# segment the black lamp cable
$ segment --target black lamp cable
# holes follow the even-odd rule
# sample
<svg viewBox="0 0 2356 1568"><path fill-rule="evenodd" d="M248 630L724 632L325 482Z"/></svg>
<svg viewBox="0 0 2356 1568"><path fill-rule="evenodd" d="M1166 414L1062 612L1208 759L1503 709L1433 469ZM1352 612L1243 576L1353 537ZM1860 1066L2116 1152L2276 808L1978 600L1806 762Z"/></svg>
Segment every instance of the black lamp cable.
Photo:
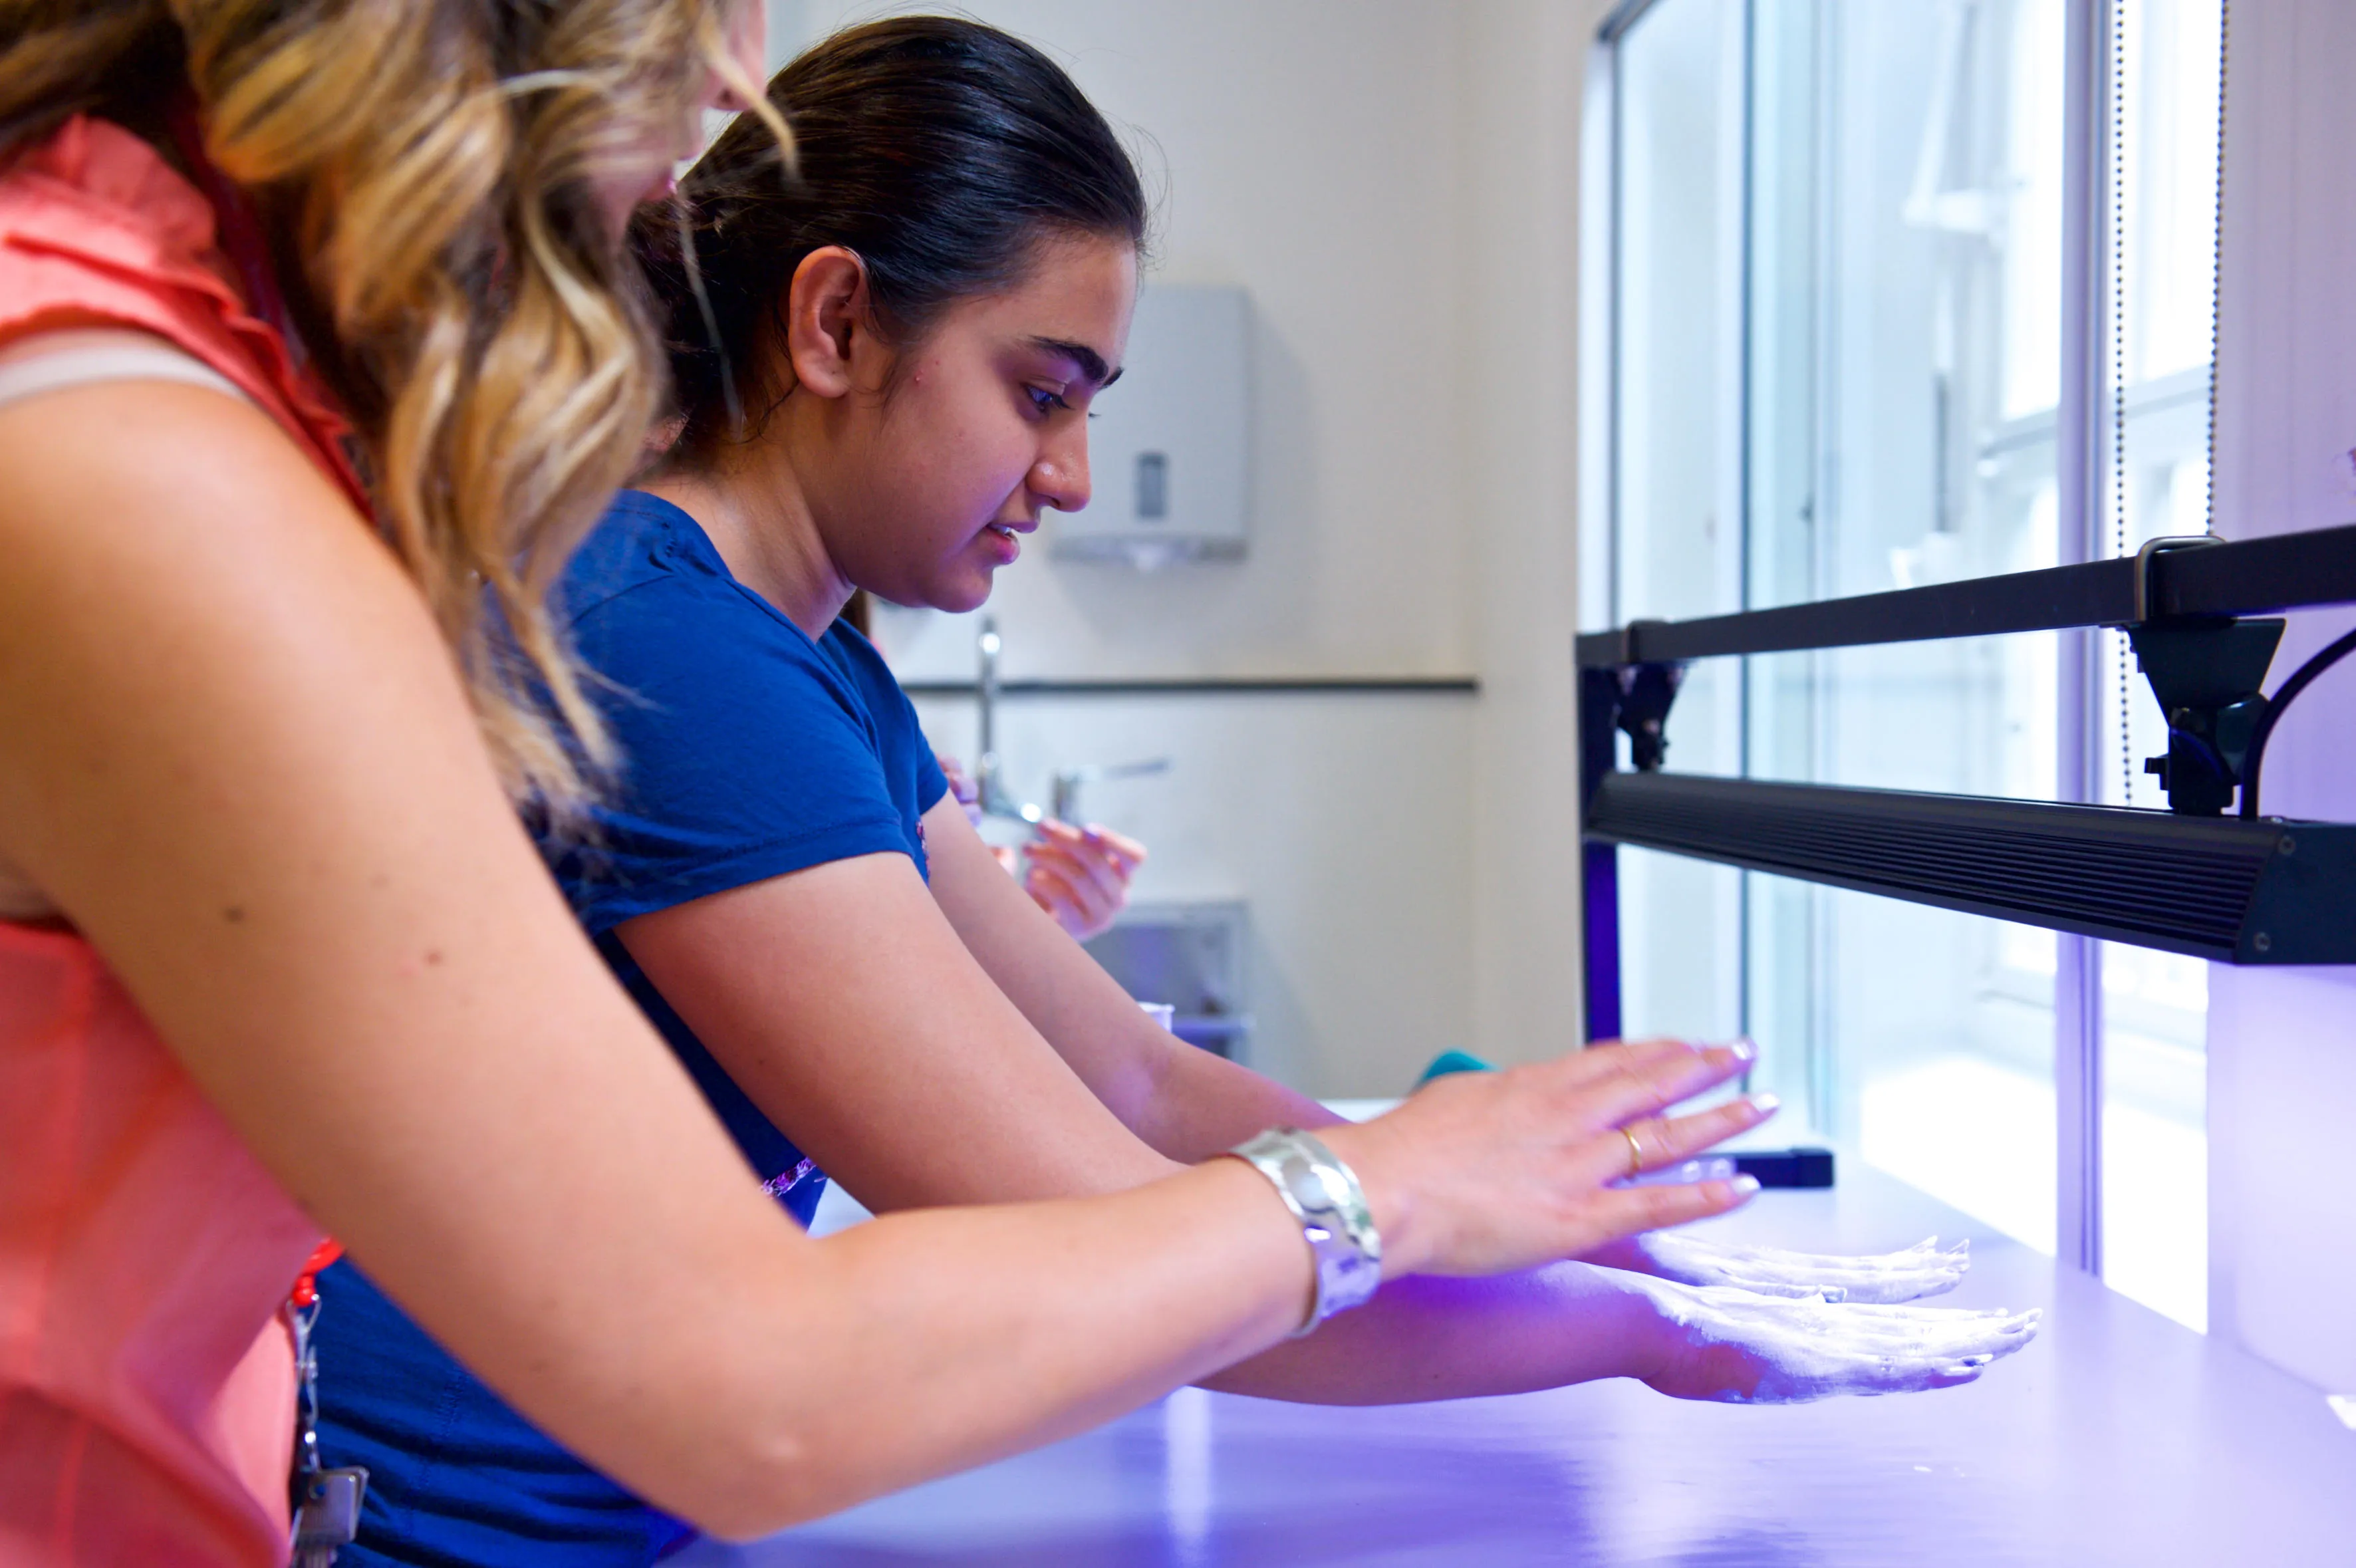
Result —
<svg viewBox="0 0 2356 1568"><path fill-rule="evenodd" d="M2268 702L2267 710L2254 729L2243 765L2240 816L2248 821L2258 817L2259 782L2264 753L2272 731L2291 702L2329 668L2356 649L2356 630L2351 630L2308 660L2280 686Z"/></svg>

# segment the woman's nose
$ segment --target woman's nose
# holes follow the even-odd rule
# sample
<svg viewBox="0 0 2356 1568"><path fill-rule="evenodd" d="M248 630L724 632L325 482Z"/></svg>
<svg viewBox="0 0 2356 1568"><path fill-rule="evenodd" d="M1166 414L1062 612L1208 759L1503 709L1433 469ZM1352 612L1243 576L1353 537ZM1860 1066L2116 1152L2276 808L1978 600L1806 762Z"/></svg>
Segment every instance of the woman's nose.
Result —
<svg viewBox="0 0 2356 1568"><path fill-rule="evenodd" d="M1044 505L1067 512L1076 512L1086 507L1092 493L1086 432L1084 424L1065 439L1057 442L1044 452L1032 471L1031 487Z"/></svg>

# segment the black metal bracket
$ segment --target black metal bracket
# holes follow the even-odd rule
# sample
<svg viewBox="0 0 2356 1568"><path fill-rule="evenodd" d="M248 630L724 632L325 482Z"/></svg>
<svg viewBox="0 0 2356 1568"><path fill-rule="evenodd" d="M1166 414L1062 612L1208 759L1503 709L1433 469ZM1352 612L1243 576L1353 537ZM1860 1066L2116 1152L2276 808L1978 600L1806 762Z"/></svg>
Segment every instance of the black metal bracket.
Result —
<svg viewBox="0 0 2356 1568"><path fill-rule="evenodd" d="M1619 697L1616 707L1616 727L1631 738L1631 764L1639 772L1656 772L1663 767L1668 745L1665 723L1683 682L1686 666L1680 662L1667 663L1642 663L1622 667L1618 671Z"/></svg>
<svg viewBox="0 0 2356 1568"><path fill-rule="evenodd" d="M2227 542L2213 534L2160 536L2143 542L2134 558L2133 601L2130 625L2165 618L2158 607L2162 602L2158 593L2157 560L2160 555L2187 550L2217 546Z"/></svg>
<svg viewBox="0 0 2356 1568"><path fill-rule="evenodd" d="M2250 740L2268 704L2259 689L2286 626L2280 618L2150 621L2126 628L2139 665L2167 720L2170 740L2166 755L2146 760L2145 771L2158 776L2175 813L2220 816L2233 801Z"/></svg>
<svg viewBox="0 0 2356 1568"><path fill-rule="evenodd" d="M1685 661L1631 661L1581 670L1580 696L1582 801L1588 798L1601 777L1617 768L1616 734L1629 736L1632 765L1637 771L1655 772L1663 766L1668 744L1665 724L1685 676ZM1635 622L1627 629L1661 623Z"/></svg>
<svg viewBox="0 0 2356 1568"><path fill-rule="evenodd" d="M2143 543L2133 559L2132 613L2123 626L2169 727L2168 753L2146 760L2143 771L2158 777L2175 813L2207 816L2222 814L2241 782L2244 757L2267 706L2259 689L2285 628L2282 619L2241 618L2233 615L2166 613L2159 578L2161 557L2226 546L2226 542L2211 534L2157 537Z"/></svg>

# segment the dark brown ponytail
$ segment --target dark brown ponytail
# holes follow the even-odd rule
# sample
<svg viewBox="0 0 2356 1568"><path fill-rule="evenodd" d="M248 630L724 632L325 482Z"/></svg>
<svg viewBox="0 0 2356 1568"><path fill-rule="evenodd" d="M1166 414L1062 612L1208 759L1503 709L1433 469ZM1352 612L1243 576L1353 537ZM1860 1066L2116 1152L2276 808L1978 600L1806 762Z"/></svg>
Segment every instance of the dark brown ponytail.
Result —
<svg viewBox="0 0 2356 1568"><path fill-rule="evenodd" d="M681 210L642 214L636 237L667 323L675 399L684 423L673 456L692 466L720 442L751 436L787 389L762 382L757 349L798 263L815 249L842 245L862 259L880 329L904 343L918 340L947 305L1019 283L1040 239L1056 232L1112 236L1142 246L1149 208L1135 167L1107 123L1061 69L1032 46L974 21L918 16L882 20L833 35L789 63L768 84L767 98L793 127L796 167L790 177L780 167L776 136L749 114L730 126L681 182Z"/></svg>

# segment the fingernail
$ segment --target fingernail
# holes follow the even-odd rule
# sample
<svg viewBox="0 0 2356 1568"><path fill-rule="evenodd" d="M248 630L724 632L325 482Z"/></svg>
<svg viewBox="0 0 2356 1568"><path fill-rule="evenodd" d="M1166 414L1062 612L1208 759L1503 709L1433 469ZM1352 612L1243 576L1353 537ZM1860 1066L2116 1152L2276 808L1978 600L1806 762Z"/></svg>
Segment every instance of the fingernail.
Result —
<svg viewBox="0 0 2356 1568"><path fill-rule="evenodd" d="M1738 1176L1730 1185L1736 1197L1746 1201L1759 1191L1761 1185L1757 1177L1748 1175Z"/></svg>
<svg viewBox="0 0 2356 1568"><path fill-rule="evenodd" d="M1727 1047L1738 1061L1748 1062L1756 1061L1759 1053L1755 1042L1747 1036L1740 1036Z"/></svg>
<svg viewBox="0 0 2356 1568"><path fill-rule="evenodd" d="M1748 1101L1755 1113L1762 1118L1771 1115L1779 1109L1782 1102L1779 1096L1772 1092L1761 1091L1749 1096Z"/></svg>

